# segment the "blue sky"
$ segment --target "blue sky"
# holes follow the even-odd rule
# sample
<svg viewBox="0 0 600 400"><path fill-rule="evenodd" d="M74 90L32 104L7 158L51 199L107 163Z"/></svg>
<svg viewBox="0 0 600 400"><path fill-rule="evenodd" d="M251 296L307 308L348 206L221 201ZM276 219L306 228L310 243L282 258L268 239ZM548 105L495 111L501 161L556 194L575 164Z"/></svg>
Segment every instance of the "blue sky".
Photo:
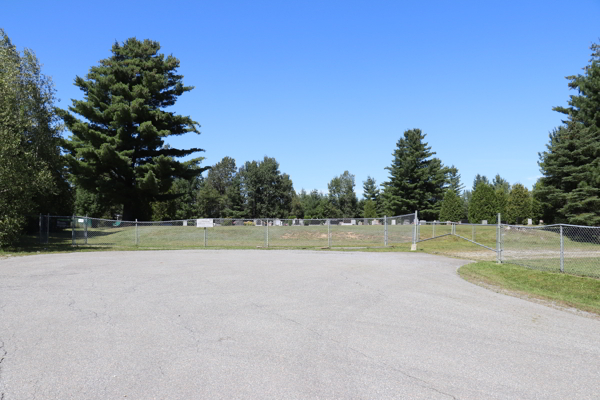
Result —
<svg viewBox="0 0 600 400"><path fill-rule="evenodd" d="M581 73L590 58L589 45L600 40L600 1L505 1L501 2L457 1L404 2L400 1L209 1L189 2L117 1L89 2L5 0L0 25L19 49L27 47L35 51L44 66L43 72L53 77L62 108L83 97L72 81L109 56L112 43L132 37L160 41L163 53L179 57L185 84L196 86L171 109L199 121L202 134L168 139L174 147L202 147L206 165L213 165L227 155L236 159L237 165L268 156L277 158L281 171L290 175L296 189L327 191L327 182L347 170L356 176L356 193L362 196L362 182L370 175L381 184L389 178L387 173L397 141L406 129L421 128L427 135L426 140L445 165L456 165L468 189L477 173L491 177L498 173L510 182L531 186L540 175L537 152L544 151L550 129L560 124L562 115L552 111L552 107L567 104L570 93L565 76Z"/></svg>

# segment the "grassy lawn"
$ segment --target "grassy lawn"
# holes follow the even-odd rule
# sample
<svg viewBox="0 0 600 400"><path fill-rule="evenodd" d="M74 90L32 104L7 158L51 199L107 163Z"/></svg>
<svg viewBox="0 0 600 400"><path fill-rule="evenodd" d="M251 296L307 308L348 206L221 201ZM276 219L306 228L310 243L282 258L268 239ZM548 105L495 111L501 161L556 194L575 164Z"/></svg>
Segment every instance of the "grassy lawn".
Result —
<svg viewBox="0 0 600 400"><path fill-rule="evenodd" d="M459 270L460 276L471 282L489 287L503 289L516 294L551 301L563 306L572 307L600 315L600 279L581 277L558 273L534 270L510 264L497 264L493 262L478 262L463 266Z"/></svg>

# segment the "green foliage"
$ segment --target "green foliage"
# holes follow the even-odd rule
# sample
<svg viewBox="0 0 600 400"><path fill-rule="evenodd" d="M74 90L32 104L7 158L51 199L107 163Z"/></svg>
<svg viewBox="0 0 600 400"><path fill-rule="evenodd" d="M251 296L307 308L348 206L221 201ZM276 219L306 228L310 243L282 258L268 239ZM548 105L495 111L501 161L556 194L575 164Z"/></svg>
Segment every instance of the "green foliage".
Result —
<svg viewBox="0 0 600 400"><path fill-rule="evenodd" d="M507 213L507 209L509 198L509 194L505 192L504 191L502 187L499 187L495 189L496 208L496 212L501 214L501 217L506 221L505 217Z"/></svg>
<svg viewBox="0 0 600 400"><path fill-rule="evenodd" d="M475 191L476 186L480 183L484 183L489 185L490 183L487 177L484 175L477 174L473 182L472 191Z"/></svg>
<svg viewBox="0 0 600 400"><path fill-rule="evenodd" d="M346 171L339 176L332 179L328 185L329 193L329 200L331 204L331 209L335 211L326 217L356 217L358 213L357 205L358 201L357 197L354 191L355 181L355 176Z"/></svg>
<svg viewBox="0 0 600 400"><path fill-rule="evenodd" d="M364 200L370 200L374 202L376 209L376 217L384 214L383 203L380 195L380 191L376 184L376 180L370 176L368 176L366 181L363 182L363 196ZM357 208L364 210L364 203Z"/></svg>
<svg viewBox="0 0 600 400"><path fill-rule="evenodd" d="M508 195L511 189L511 186L509 182L498 174L493 178L492 185L496 191L501 190L504 194Z"/></svg>
<svg viewBox="0 0 600 400"><path fill-rule="evenodd" d="M152 219L156 221L175 220L179 220L193 218L197 216L196 194L201 183L200 179L195 178L190 181L183 179L176 179L168 193L178 196L169 200L154 202L152 204Z"/></svg>
<svg viewBox="0 0 600 400"><path fill-rule="evenodd" d="M457 222L461 220L464 213L462 200L455 192L451 187L446 192L441 204L440 217L439 216L440 221L450 221Z"/></svg>
<svg viewBox="0 0 600 400"><path fill-rule="evenodd" d="M293 184L288 174L279 172L279 164L275 159L265 156L263 161L248 161L240 169L239 173L241 180L241 190L245 200L245 207L247 218L285 218L290 214L292 201L294 194Z"/></svg>
<svg viewBox="0 0 600 400"><path fill-rule="evenodd" d="M55 123L56 119L52 106L54 99L54 91L51 79L42 74L40 64L33 52L26 49L23 54L19 53L1 28L0 31L0 246L15 242L25 223L24 215L47 211L70 211L71 200L69 187L65 181L61 164L59 141L61 127Z"/></svg>
<svg viewBox="0 0 600 400"><path fill-rule="evenodd" d="M243 205L244 200L241 193L241 177L236 173L237 169L235 160L226 156L219 162L210 168L206 178L199 187L197 195L199 214L205 217L220 218L229 217L238 218L242 218L244 214Z"/></svg>
<svg viewBox="0 0 600 400"><path fill-rule="evenodd" d="M164 144L164 139L172 135L180 135L190 132L198 133L197 123L189 117L165 111L166 107L172 106L180 95L194 88L182 85L183 76L177 74L179 60L159 53L160 47L158 42L131 38L122 44L116 43L112 46L112 57L100 61L99 65L91 67L85 78L77 77L74 84L84 92L84 100L74 100L68 110L58 110L72 136L64 145L68 152L67 159L76 185L94 194L100 194L111 203L123 205L123 220L149 219L152 209L151 202L171 200L182 194L169 192L176 178L190 180L198 176L205 168L198 167L202 157L180 162L175 160L202 150L198 148L186 149L176 149ZM77 118L73 114L80 115L82 119Z"/></svg>
<svg viewBox="0 0 600 400"><path fill-rule="evenodd" d="M325 218L325 211L324 207L328 204L328 200L326 196L314 189L308 195L303 189L299 195L299 199L302 205L304 212L304 219L310 219Z"/></svg>
<svg viewBox="0 0 600 400"><path fill-rule="evenodd" d="M448 184L448 188L454 191L457 196L460 196L463 190L464 190L464 186L461 182L461 176L458 172L458 169L453 165L447 169L446 175L446 180Z"/></svg>
<svg viewBox="0 0 600 400"><path fill-rule="evenodd" d="M364 204L363 213L363 218L377 218L378 214L377 216L376 204L374 201L369 199L370 200L365 200Z"/></svg>
<svg viewBox="0 0 600 400"><path fill-rule="evenodd" d="M424 140L425 136L420 129L406 130L397 143L397 147L393 154L394 158L391 166L385 168L390 172L389 180L383 184L383 199L387 215L396 215L412 213L417 209L420 213L420 218L431 220L438 218L446 183L446 176L449 168L444 167L438 158L431 158L435 154Z"/></svg>
<svg viewBox="0 0 600 400"><path fill-rule="evenodd" d="M497 223L497 208L496 197L494 188L483 180L478 183L473 192L472 197L469 203L468 218L470 223L481 223L482 220L486 220L490 223Z"/></svg>
<svg viewBox="0 0 600 400"><path fill-rule="evenodd" d="M567 119L563 125L551 132L547 150L539 154L540 159L539 163L542 174L541 186L536 189L535 197L544 208L551 209L549 213L543 212L554 220L544 218L545 222L565 222L584 225L600 225L600 111L600 49L600 44L591 45L592 57L589 64L584 69L584 74L566 77L570 80L569 88L577 90L577 94L570 96L567 107L555 107L554 110L566 115Z"/></svg>
<svg viewBox="0 0 600 400"><path fill-rule="evenodd" d="M513 187L508 197L508 200L506 208L506 220L511 224L520 224L526 222L527 218L532 218L532 207L531 196L528 189L518 182Z"/></svg>

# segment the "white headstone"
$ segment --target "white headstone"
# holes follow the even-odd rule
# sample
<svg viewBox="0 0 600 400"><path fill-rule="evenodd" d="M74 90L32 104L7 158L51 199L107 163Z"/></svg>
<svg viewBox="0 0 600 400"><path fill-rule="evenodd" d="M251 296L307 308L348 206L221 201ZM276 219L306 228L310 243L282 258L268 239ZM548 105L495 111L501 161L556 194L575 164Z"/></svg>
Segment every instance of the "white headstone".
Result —
<svg viewBox="0 0 600 400"><path fill-rule="evenodd" d="M183 226L187 226L187 220L184 220L183 222Z"/></svg>
<svg viewBox="0 0 600 400"><path fill-rule="evenodd" d="M394 218L391 222L391 225L396 225L396 221Z"/></svg>
<svg viewBox="0 0 600 400"><path fill-rule="evenodd" d="M483 225L487 225L488 223L488 221L486 220L482 220L481 223Z"/></svg>
<svg viewBox="0 0 600 400"><path fill-rule="evenodd" d="M356 225L356 220L352 219L351 221L351 225Z"/></svg>
<svg viewBox="0 0 600 400"><path fill-rule="evenodd" d="M528 225L532 225L533 224L532 219L528 219Z"/></svg>

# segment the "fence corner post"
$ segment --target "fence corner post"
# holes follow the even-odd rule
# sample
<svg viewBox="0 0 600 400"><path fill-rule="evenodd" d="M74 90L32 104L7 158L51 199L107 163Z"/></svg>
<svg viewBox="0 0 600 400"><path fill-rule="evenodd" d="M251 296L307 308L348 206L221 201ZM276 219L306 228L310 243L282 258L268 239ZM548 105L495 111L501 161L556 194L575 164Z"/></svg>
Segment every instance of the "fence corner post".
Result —
<svg viewBox="0 0 600 400"><path fill-rule="evenodd" d="M138 224L138 220L136 217L135 224L135 245L138 246L139 242Z"/></svg>

